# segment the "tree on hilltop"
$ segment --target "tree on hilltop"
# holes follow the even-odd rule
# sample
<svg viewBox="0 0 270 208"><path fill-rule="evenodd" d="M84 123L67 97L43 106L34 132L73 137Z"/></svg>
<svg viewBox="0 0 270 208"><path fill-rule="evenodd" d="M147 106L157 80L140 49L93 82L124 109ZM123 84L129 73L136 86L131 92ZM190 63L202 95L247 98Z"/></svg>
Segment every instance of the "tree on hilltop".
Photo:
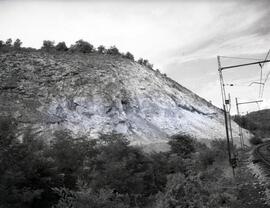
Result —
<svg viewBox="0 0 270 208"><path fill-rule="evenodd" d="M55 47L57 51L67 51L68 49L68 47L67 47L65 42L59 42Z"/></svg>
<svg viewBox="0 0 270 208"><path fill-rule="evenodd" d="M117 47L116 46L112 46L107 50L107 54L114 55L119 55L120 53Z"/></svg>
<svg viewBox="0 0 270 208"><path fill-rule="evenodd" d="M139 58L137 62L140 64L145 66L151 69L153 69L153 64L150 63L147 59Z"/></svg>
<svg viewBox="0 0 270 208"><path fill-rule="evenodd" d="M11 47L12 45L12 39L10 38L6 40L5 45Z"/></svg>
<svg viewBox="0 0 270 208"><path fill-rule="evenodd" d="M17 49L20 48L21 48L22 43L20 39L16 39L14 43L13 42L13 47Z"/></svg>
<svg viewBox="0 0 270 208"><path fill-rule="evenodd" d="M55 42L50 40L45 40L44 39L43 44L41 48L41 50L46 50L47 51L51 50L55 48L54 43L55 45Z"/></svg>
<svg viewBox="0 0 270 208"><path fill-rule="evenodd" d="M124 57L129 59L133 61L134 61L134 57L133 54L130 53L130 52L126 52L128 53L124 54Z"/></svg>
<svg viewBox="0 0 270 208"><path fill-rule="evenodd" d="M98 53L102 54L106 53L106 48L102 45L100 45L97 49Z"/></svg>
<svg viewBox="0 0 270 208"><path fill-rule="evenodd" d="M74 51L76 51L84 53L90 53L94 51L94 46L88 42L81 39L77 41L76 42L75 44L71 46L71 50Z"/></svg>
<svg viewBox="0 0 270 208"><path fill-rule="evenodd" d="M143 58L139 58L137 62L142 65L143 65Z"/></svg>

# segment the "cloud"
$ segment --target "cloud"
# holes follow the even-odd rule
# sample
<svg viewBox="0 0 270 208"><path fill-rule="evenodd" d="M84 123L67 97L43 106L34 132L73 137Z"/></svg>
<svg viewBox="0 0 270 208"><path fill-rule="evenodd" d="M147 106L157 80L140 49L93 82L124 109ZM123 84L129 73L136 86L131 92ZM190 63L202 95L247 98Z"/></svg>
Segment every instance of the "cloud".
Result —
<svg viewBox="0 0 270 208"><path fill-rule="evenodd" d="M193 36L195 40L191 43L189 42L184 46L180 47L171 52L174 56L170 58L173 61L178 60L179 62L183 62L201 58L207 58L216 56L220 54L227 55L239 54L251 52L252 53L261 53L265 51L269 48L270 32L270 25L268 24L270 16L270 12L269 1L258 1L254 2L244 1L228 1L228 4L214 4L212 8L219 12L211 11L212 21L205 25L202 29L199 37Z"/></svg>

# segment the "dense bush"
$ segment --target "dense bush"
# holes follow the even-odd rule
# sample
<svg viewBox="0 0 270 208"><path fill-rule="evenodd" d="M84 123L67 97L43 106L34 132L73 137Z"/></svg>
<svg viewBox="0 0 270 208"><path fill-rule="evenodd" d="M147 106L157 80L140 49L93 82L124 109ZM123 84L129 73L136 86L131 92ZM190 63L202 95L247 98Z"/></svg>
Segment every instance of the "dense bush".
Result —
<svg viewBox="0 0 270 208"><path fill-rule="evenodd" d="M6 119L1 119L0 126L1 132L0 157L1 155L0 166L0 204L4 207L23 207L48 207L57 201L58 196L49 189L52 187L61 185L61 177L55 170L55 165L50 157L46 156L45 152L46 150L45 145L39 140L35 139L31 133L25 133L22 142L15 138L15 125L13 121Z"/></svg>
<svg viewBox="0 0 270 208"><path fill-rule="evenodd" d="M100 45L97 49L98 53L102 54L106 53L106 48L102 45Z"/></svg>
<svg viewBox="0 0 270 208"><path fill-rule="evenodd" d="M18 49L21 48L22 43L20 39L16 39L14 43L13 44L14 48Z"/></svg>
<svg viewBox="0 0 270 208"><path fill-rule="evenodd" d="M140 57L137 61L138 63L142 65L143 63L143 59L141 58Z"/></svg>
<svg viewBox="0 0 270 208"><path fill-rule="evenodd" d="M10 38L6 40L5 45L11 47L12 45L12 39Z"/></svg>
<svg viewBox="0 0 270 208"><path fill-rule="evenodd" d="M86 208L90 206L94 208L125 208L146 207L151 208L190 207L230 207L235 200L233 191L224 190L223 184L226 179L225 173L223 176L223 168L216 165L227 161L225 143L221 140L212 141L210 148L187 136L175 135L170 139L171 151L156 153L145 153L139 147L131 146L127 140L121 135L102 135L96 140L84 138L74 138L64 131L55 132L50 144L44 144L31 130L25 131L21 140L16 139L16 121L8 118L1 118L0 123L0 203L2 207L64 208L68 207L75 208Z"/></svg>
<svg viewBox="0 0 270 208"><path fill-rule="evenodd" d="M50 51L55 49L55 45L54 47L55 42L50 40L45 40L44 39L43 44L41 48L41 50Z"/></svg>
<svg viewBox="0 0 270 208"><path fill-rule="evenodd" d="M128 53L124 54L124 57L133 61L134 61L134 57L133 54L129 53L131 52L126 52Z"/></svg>
<svg viewBox="0 0 270 208"><path fill-rule="evenodd" d="M211 142L211 147L212 151L214 151L216 159L223 160L227 158L228 156L227 147L228 149L227 145L227 141L223 139L216 139L212 141ZM236 151L236 146L234 146L231 144L230 143L231 149L232 151Z"/></svg>
<svg viewBox="0 0 270 208"><path fill-rule="evenodd" d="M76 42L76 43L70 47L71 51L75 52L90 53L94 51L94 46L88 42L81 39L77 41Z"/></svg>
<svg viewBox="0 0 270 208"><path fill-rule="evenodd" d="M108 49L107 50L107 54L114 55L120 55L120 53L117 47L116 46L112 46Z"/></svg>
<svg viewBox="0 0 270 208"><path fill-rule="evenodd" d="M247 118L244 116L240 116L236 115L235 117L234 115L234 121L243 128L247 129L251 131L257 130L259 128L258 125L251 120Z"/></svg>
<svg viewBox="0 0 270 208"><path fill-rule="evenodd" d="M59 42L55 47L57 51L67 51L68 49L68 47L67 47L65 42Z"/></svg>
<svg viewBox="0 0 270 208"><path fill-rule="evenodd" d="M116 46L112 46L108 49L104 48L106 47L102 45L100 45L96 50L93 45L88 42L81 39L77 41L76 40L75 44L71 45L69 49L66 44L66 43L62 41L55 45L55 42L50 40L44 40L42 45L40 49L43 51L49 52L60 51L64 52L65 51L77 52L86 53L92 53L96 52L100 54L119 55L123 57L131 60L134 61L134 57L132 53L128 52L124 53L120 53L120 52ZM10 38L5 41L5 42L0 40L0 47L1 51L6 51L6 52L19 49L25 51L35 51L35 49L31 48L21 48L22 43L20 39L16 39L14 43L12 45L12 39ZM144 59L140 58L137 62L151 69L153 69L153 65L149 63L148 59Z"/></svg>
<svg viewBox="0 0 270 208"><path fill-rule="evenodd" d="M264 109L266 110L263 110L252 112L242 116L239 116L237 115L233 117L234 121L243 128L244 128L251 131L257 138L268 138L270 135L270 129L269 120L270 110Z"/></svg>
<svg viewBox="0 0 270 208"><path fill-rule="evenodd" d="M149 63L150 62L146 59L143 60L143 65L147 66Z"/></svg>
<svg viewBox="0 0 270 208"><path fill-rule="evenodd" d="M0 40L0 47L1 51L6 52L17 50L21 48L22 41L21 43L20 39L16 39L14 43L12 45L12 39L10 38L8 39L4 42L5 41Z"/></svg>
<svg viewBox="0 0 270 208"><path fill-rule="evenodd" d="M261 144L263 142L262 139L255 136L249 139L250 144L255 145Z"/></svg>
<svg viewBox="0 0 270 208"><path fill-rule="evenodd" d="M169 142L169 143L171 147L171 152L176 154L185 158L188 157L190 157L191 153L195 152L194 141L194 139L188 136L184 135L176 135L172 136Z"/></svg>
<svg viewBox="0 0 270 208"><path fill-rule="evenodd" d="M147 59L139 58L137 62L140 64L145 66L151 69L153 69L153 64L149 63L149 61Z"/></svg>
<svg viewBox="0 0 270 208"><path fill-rule="evenodd" d="M95 192L90 189L83 189L80 191L73 191L63 188L61 189L55 189L55 190L59 195L61 197L57 205L56 205L52 208L89 208L91 205L91 208L129 208L130 206L130 201L128 195L124 195L122 194L116 193L112 190L106 189L100 189L99 191Z"/></svg>
<svg viewBox="0 0 270 208"><path fill-rule="evenodd" d="M49 154L54 160L57 165L57 169L59 173L63 174L64 178L63 179L63 185L68 188L72 189L76 189L76 182L78 178L81 173L84 161L85 158L92 154L94 144L96 140L88 141L84 138L73 138L66 132L60 131L55 133L55 138L52 140L50 149Z"/></svg>

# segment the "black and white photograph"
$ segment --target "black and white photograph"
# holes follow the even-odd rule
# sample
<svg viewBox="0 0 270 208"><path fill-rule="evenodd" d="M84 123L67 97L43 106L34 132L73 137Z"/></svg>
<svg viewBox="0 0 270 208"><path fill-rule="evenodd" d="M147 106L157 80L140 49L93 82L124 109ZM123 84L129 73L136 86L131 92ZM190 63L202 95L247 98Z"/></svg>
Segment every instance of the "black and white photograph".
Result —
<svg viewBox="0 0 270 208"><path fill-rule="evenodd" d="M270 208L270 6L270 0L72 0L0 0L0 208Z"/></svg>

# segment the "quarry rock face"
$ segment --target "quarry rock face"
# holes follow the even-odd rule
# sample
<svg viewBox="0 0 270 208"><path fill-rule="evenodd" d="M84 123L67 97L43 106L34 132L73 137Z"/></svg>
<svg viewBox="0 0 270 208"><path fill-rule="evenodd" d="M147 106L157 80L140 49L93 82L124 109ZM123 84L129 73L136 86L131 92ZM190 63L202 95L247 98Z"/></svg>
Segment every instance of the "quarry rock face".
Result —
<svg viewBox="0 0 270 208"><path fill-rule="evenodd" d="M175 134L186 134L199 139L208 139L225 138L224 116L222 111L205 100L162 74L128 59L113 55L91 54L48 53L38 51L34 52L13 52L0 54L0 113L11 115L17 119L20 128L23 129L29 126L41 135L48 137L56 130L68 130L77 136L87 136L91 138L96 138L101 134L119 133L126 135L132 144L143 144L141 145L164 143L168 141L168 137ZM233 121L233 135L238 138L238 127Z"/></svg>

